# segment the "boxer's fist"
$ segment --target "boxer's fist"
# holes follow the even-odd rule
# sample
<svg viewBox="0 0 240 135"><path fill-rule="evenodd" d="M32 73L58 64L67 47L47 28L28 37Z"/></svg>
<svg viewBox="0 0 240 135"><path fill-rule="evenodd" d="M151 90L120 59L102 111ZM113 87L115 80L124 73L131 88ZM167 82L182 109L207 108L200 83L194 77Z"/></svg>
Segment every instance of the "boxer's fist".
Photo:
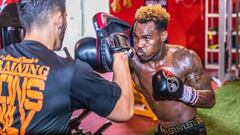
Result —
<svg viewBox="0 0 240 135"><path fill-rule="evenodd" d="M180 98L182 97L184 85L183 85L182 81L175 76L170 72L166 70L160 70L152 77L153 95L153 96L155 100L159 100L165 98L165 99L168 98L172 97L176 98Z"/></svg>
<svg viewBox="0 0 240 135"><path fill-rule="evenodd" d="M164 70L159 70L152 78L153 96L154 100L158 101L162 99L171 99L171 98L180 100L191 105L194 105L197 101L199 97L199 94L197 90L196 90L192 87L184 85L183 82L172 73L170 71Z"/></svg>

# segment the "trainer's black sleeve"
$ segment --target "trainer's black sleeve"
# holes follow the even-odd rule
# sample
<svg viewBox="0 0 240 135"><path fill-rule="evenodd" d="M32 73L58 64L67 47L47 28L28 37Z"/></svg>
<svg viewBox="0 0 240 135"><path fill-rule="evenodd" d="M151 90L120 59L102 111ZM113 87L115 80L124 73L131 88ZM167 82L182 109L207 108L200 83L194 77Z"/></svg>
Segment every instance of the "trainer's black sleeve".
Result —
<svg viewBox="0 0 240 135"><path fill-rule="evenodd" d="M76 60L74 75L73 80L72 78L71 99L71 105L73 110L75 109L82 108L86 108L93 111L94 112L103 117L105 117L111 113L113 109L121 94L121 90L119 86L116 83L108 81L93 71L93 69L86 63L82 61L78 60Z"/></svg>

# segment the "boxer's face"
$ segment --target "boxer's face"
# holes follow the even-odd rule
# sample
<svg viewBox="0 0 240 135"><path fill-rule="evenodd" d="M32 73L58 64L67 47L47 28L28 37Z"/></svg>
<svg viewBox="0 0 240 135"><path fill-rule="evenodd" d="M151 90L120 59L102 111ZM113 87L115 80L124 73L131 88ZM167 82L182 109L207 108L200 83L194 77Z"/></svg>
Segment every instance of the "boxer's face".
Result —
<svg viewBox="0 0 240 135"><path fill-rule="evenodd" d="M151 60L161 52L162 45L164 45L162 41L161 34L163 32L159 32L155 27L155 26L154 22L143 23L143 24L136 22L134 28L133 35L134 33L134 48L137 54L141 61L146 62Z"/></svg>

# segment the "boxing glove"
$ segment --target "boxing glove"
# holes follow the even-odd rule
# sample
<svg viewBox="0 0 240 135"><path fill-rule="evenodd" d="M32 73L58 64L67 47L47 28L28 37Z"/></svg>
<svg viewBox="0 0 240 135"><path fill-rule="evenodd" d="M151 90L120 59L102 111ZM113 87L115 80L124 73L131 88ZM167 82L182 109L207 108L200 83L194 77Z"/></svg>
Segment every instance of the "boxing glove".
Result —
<svg viewBox="0 0 240 135"><path fill-rule="evenodd" d="M180 100L186 103L193 105L197 102L199 95L199 93L194 88L183 84L183 82L171 72L163 69L161 70L160 70L155 74L153 75L152 80L153 92L153 96L154 100L158 101L162 99L171 99L171 98Z"/></svg>
<svg viewBox="0 0 240 135"><path fill-rule="evenodd" d="M108 65L112 65L112 55L110 52L110 51L108 44L107 46L106 43L96 44L97 42L96 38L90 37L86 37L81 39L76 43L74 53L75 51L75 59L79 59L88 63L94 70L98 72L103 73L110 71L111 71L110 66Z"/></svg>
<svg viewBox="0 0 240 135"><path fill-rule="evenodd" d="M94 15L93 19L93 23L96 33L96 38L97 38L95 43L95 56L96 54L95 64L92 63L90 64L93 68L94 69L99 72L111 72L112 70L113 59L112 57L113 53L121 52L125 52L128 56L129 60L131 59L133 55L133 51L128 40L128 36L126 36L126 34L130 27L130 25L116 17L106 13L101 12ZM80 49L77 48L82 48L77 46L76 44L75 50L76 58L82 59L86 60L85 56L79 55L78 54L83 52L81 51L76 51ZM79 41L80 44L84 43L85 44L89 44L85 42ZM92 44L93 42L92 40L90 44ZM91 47L94 46L94 45L91 45ZM82 45L85 46L87 45Z"/></svg>
<svg viewBox="0 0 240 135"><path fill-rule="evenodd" d="M129 42L127 36L124 34L119 33L115 33L106 38L102 38L102 39L100 43L98 43L96 39L92 37L88 37L80 39L76 44L75 47L75 58L79 59L86 62L96 71L102 73L108 72L112 71L113 61L113 53L124 52L126 53L129 59L129 60L133 57L133 53L132 49L128 47Z"/></svg>
<svg viewBox="0 0 240 135"><path fill-rule="evenodd" d="M108 44L112 49L112 51L129 51L131 52L130 44L127 36L130 28L130 25L122 20L116 17L106 13L100 12L96 14L95 14L93 18L93 23L96 33L97 37L97 41L98 43L102 43L103 42ZM127 53L129 54L131 53ZM127 55L129 56L131 55Z"/></svg>
<svg viewBox="0 0 240 135"><path fill-rule="evenodd" d="M127 35L123 33L113 33L112 35L111 33L109 40L108 39L108 44L110 47L110 51L113 53L121 52L125 52L128 57L129 60L131 60L133 56L133 51L131 47L130 48L130 43Z"/></svg>
<svg viewBox="0 0 240 135"><path fill-rule="evenodd" d="M95 30L96 31L97 39L101 40L101 38L105 38L112 34L117 33L123 33L127 34L131 26L126 22L114 16L103 12L98 12L100 13L96 13L93 17L93 19L92 19Z"/></svg>

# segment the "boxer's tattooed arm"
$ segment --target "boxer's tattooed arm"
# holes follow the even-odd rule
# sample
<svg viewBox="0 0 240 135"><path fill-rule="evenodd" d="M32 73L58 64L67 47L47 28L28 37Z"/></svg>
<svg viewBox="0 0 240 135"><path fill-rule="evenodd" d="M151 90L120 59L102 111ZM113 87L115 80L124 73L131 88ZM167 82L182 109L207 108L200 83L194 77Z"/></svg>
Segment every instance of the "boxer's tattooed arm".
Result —
<svg viewBox="0 0 240 135"><path fill-rule="evenodd" d="M199 92L199 96L198 100L195 105L195 106L202 107L212 107L215 103L215 95L213 90L211 86L211 82L208 75L203 73L203 66L201 61L199 57L195 52L192 52L190 53L191 57L192 65L190 68L191 72L187 74L185 82L185 84L190 86L194 88Z"/></svg>
<svg viewBox="0 0 240 135"><path fill-rule="evenodd" d="M190 51L192 52L188 54L190 55L189 59L190 58L189 60L191 64L190 65L188 69L188 73L186 73L186 84L187 84L195 88L196 89L212 89L209 77L205 74L203 72L203 66L201 60L198 55L194 52Z"/></svg>
<svg viewBox="0 0 240 135"><path fill-rule="evenodd" d="M185 77L185 75L189 73L192 73L192 69L191 68L193 63L192 62L192 57L190 51L184 48L181 48L177 50L173 55L172 63L175 70L175 73L176 71L178 77L182 79L181 80L185 82L186 75Z"/></svg>

